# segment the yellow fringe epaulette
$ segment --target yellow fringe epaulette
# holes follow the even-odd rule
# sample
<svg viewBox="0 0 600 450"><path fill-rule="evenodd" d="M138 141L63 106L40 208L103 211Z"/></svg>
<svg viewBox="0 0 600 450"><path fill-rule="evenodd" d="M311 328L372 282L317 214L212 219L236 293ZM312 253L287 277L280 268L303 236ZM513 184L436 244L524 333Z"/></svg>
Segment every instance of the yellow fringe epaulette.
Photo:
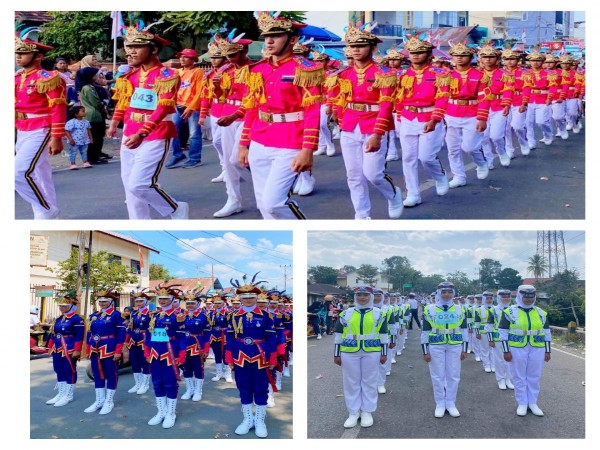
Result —
<svg viewBox="0 0 600 450"><path fill-rule="evenodd" d="M338 106L345 107L347 103L348 99L352 99L352 82L346 79L340 78L338 82L340 89L340 91L337 97L333 98L333 102Z"/></svg>
<svg viewBox="0 0 600 450"><path fill-rule="evenodd" d="M373 87L381 89L382 88L394 88L397 84L397 77L395 73L391 72L379 72L375 74L375 80L373 84Z"/></svg>
<svg viewBox="0 0 600 450"><path fill-rule="evenodd" d="M547 77L548 83L552 85L556 85L558 79L558 75L554 74L548 74Z"/></svg>
<svg viewBox="0 0 600 450"><path fill-rule="evenodd" d="M323 96L319 95L313 95L306 89L305 88L303 95L301 106L303 107L310 106L317 104L321 104L323 101Z"/></svg>
<svg viewBox="0 0 600 450"><path fill-rule="evenodd" d="M247 82L250 71L249 72L250 65L246 65L242 67L234 70L234 77L235 83L241 84L245 84Z"/></svg>
<svg viewBox="0 0 600 450"><path fill-rule="evenodd" d="M502 82L505 83L514 83L515 79L514 75L505 73L503 73L501 79Z"/></svg>
<svg viewBox="0 0 600 450"><path fill-rule="evenodd" d="M180 78L177 72L166 69L162 69L159 77L155 81L153 89L157 94L165 94L177 90L180 82Z"/></svg>
<svg viewBox="0 0 600 450"><path fill-rule="evenodd" d="M444 74L438 75L436 77L435 87L437 87L450 86L452 78L449 72Z"/></svg>
<svg viewBox="0 0 600 450"><path fill-rule="evenodd" d="M264 90L264 80L262 74L259 72L250 72L248 78L247 82L248 90L248 94L243 101L243 105L246 109L256 107L256 100L260 104L266 103L266 98Z"/></svg>
<svg viewBox="0 0 600 450"><path fill-rule="evenodd" d="M325 73L322 65L313 64L301 56L294 59L298 64L296 68L293 84L297 86L306 88L323 85L323 81L325 77Z"/></svg>
<svg viewBox="0 0 600 450"><path fill-rule="evenodd" d="M459 79L457 78L452 77L451 81L450 82L450 92L453 94L458 94L459 92Z"/></svg>
<svg viewBox="0 0 600 450"><path fill-rule="evenodd" d="M155 315L152 315L151 320L150 319L148 330L151 332L149 333L153 333L155 327L156 317Z"/></svg>
<svg viewBox="0 0 600 450"><path fill-rule="evenodd" d="M159 99L157 103L158 106L166 106L175 108L176 106L176 101L173 99Z"/></svg>
<svg viewBox="0 0 600 450"><path fill-rule="evenodd" d="M222 75L220 83L220 88L222 92L225 92L230 90L232 85L232 80L230 76L226 71Z"/></svg>
<svg viewBox="0 0 600 450"><path fill-rule="evenodd" d="M60 87L63 83L62 79L57 71L48 72L43 70L40 70L39 74L43 77L36 80L36 88L39 93L45 93L51 91Z"/></svg>
<svg viewBox="0 0 600 450"><path fill-rule="evenodd" d="M392 96L387 96L381 95L379 98L379 102L394 102L395 98Z"/></svg>
<svg viewBox="0 0 600 450"><path fill-rule="evenodd" d="M481 83L484 84L489 85L492 80L488 73L484 71L483 74L483 78L482 76Z"/></svg>
<svg viewBox="0 0 600 450"><path fill-rule="evenodd" d="M129 79L124 76L120 76L116 81L114 94L112 98L117 101L116 109L122 110L126 109L129 105L131 97L134 91L133 85Z"/></svg>
<svg viewBox="0 0 600 450"><path fill-rule="evenodd" d="M58 98L48 99L49 107L52 107L56 105L66 105L67 103L66 99L63 97Z"/></svg>

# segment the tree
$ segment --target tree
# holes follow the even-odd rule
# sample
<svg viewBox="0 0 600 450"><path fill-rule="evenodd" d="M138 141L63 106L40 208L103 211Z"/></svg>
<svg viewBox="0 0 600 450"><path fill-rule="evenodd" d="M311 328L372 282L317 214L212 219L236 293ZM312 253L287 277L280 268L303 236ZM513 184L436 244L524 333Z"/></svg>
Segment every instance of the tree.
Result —
<svg viewBox="0 0 600 450"><path fill-rule="evenodd" d="M533 274L534 278L541 278L548 270L548 265L544 256L542 255L536 254L530 257L528 261L527 272Z"/></svg>
<svg viewBox="0 0 600 450"><path fill-rule="evenodd" d="M522 282L522 278L517 270L510 268L504 268L498 275L497 279L498 283L498 288L513 290L516 290Z"/></svg>
<svg viewBox="0 0 600 450"><path fill-rule="evenodd" d="M122 265L117 261L113 261L110 254L103 250L92 254L91 264L88 268L90 281L90 289L95 292L104 286L109 287L115 287L118 291L126 284L131 284L137 282L137 275L132 273L131 267ZM73 249L69 258L58 263L56 269L48 268L46 269L56 274L57 278L62 282L62 289L77 289L77 281L78 273L82 270L78 266L78 251ZM84 261L88 261L87 250L84 257ZM86 278L83 279L85 284Z"/></svg>
<svg viewBox="0 0 600 450"><path fill-rule="evenodd" d="M309 267L308 272L309 278L316 283L324 284L337 285L337 279L338 271L331 266L317 266Z"/></svg>
<svg viewBox="0 0 600 450"><path fill-rule="evenodd" d="M363 283L370 286L374 286L376 284L379 273L378 269L374 266L369 264L362 264L357 270L358 279Z"/></svg>
<svg viewBox="0 0 600 450"><path fill-rule="evenodd" d="M441 275L437 274L433 274L419 278L413 286L412 290L423 293L428 294L436 290L438 285L442 282L445 281L445 277Z"/></svg>
<svg viewBox="0 0 600 450"><path fill-rule="evenodd" d="M356 271L356 267L352 265L345 265L340 269L346 274L351 273L355 271Z"/></svg>
<svg viewBox="0 0 600 450"><path fill-rule="evenodd" d="M169 272L170 271L160 264L151 264L149 274L150 280L162 280L167 281L173 278Z"/></svg>
<svg viewBox="0 0 600 450"><path fill-rule="evenodd" d="M447 274L446 280L454 284L455 290L456 295L469 295L477 291L477 280L470 280L465 272L459 270L453 273Z"/></svg>
<svg viewBox="0 0 600 450"><path fill-rule="evenodd" d="M484 258L479 262L480 270L479 269L480 277L480 281L484 289L492 288L496 288L496 284L497 278L502 268L501 262L488 258Z"/></svg>
<svg viewBox="0 0 600 450"><path fill-rule="evenodd" d="M578 275L577 270L566 270L556 274L551 282L546 284L546 292L550 295L550 304L561 311L566 323L560 324L564 326L571 320L575 320L577 326L580 327L580 316L584 317L584 309L581 309L585 302L585 291L583 287L579 288Z"/></svg>
<svg viewBox="0 0 600 450"><path fill-rule="evenodd" d="M393 257L385 258L382 262L382 271L385 275L391 285L393 290L402 290L405 284L410 284L414 286L417 280L422 277L421 273L413 268L408 258L401 256L391 256Z"/></svg>

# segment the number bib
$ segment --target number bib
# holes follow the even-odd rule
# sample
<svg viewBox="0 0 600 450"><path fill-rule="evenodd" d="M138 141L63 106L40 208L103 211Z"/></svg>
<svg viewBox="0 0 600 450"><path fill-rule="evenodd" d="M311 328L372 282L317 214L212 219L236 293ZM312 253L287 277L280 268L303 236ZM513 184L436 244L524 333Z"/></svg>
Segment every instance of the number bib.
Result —
<svg viewBox="0 0 600 450"><path fill-rule="evenodd" d="M157 93L151 89L143 88L136 88L131 98L130 106L137 109L141 109L154 111L157 107L158 99Z"/></svg>
<svg viewBox="0 0 600 450"><path fill-rule="evenodd" d="M165 328L155 328L151 336L151 341L156 342L167 342L169 341L169 337Z"/></svg>
<svg viewBox="0 0 600 450"><path fill-rule="evenodd" d="M442 324L444 325L458 322L458 314L455 312L437 312L435 316L435 320L437 324Z"/></svg>

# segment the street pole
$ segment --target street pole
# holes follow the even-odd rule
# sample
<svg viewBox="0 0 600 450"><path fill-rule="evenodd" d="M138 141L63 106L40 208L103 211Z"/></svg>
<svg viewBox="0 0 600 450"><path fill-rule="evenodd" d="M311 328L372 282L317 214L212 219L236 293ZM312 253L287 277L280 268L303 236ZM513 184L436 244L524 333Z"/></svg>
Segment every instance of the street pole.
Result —
<svg viewBox="0 0 600 450"><path fill-rule="evenodd" d="M78 237L78 260L77 265L78 269L77 271L76 294L77 298L81 298L82 286L82 268L84 259L85 247L85 238L84 231L80 231Z"/></svg>
<svg viewBox="0 0 600 450"><path fill-rule="evenodd" d="M291 267L291 265L281 265L279 266L284 268L284 292L287 288L287 267Z"/></svg>

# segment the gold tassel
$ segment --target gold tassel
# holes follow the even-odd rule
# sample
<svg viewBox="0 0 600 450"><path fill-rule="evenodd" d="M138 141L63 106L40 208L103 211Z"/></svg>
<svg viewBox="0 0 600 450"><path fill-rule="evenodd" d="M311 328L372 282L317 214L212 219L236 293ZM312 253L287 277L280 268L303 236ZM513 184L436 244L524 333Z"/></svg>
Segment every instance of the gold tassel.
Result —
<svg viewBox="0 0 600 450"><path fill-rule="evenodd" d="M153 89L157 94L164 94L169 93L177 89L180 81L179 76L174 76L173 78L166 80L156 80Z"/></svg>
<svg viewBox="0 0 600 450"><path fill-rule="evenodd" d="M481 83L488 85L491 81L491 78L487 72L484 72L484 74L481 80Z"/></svg>
<svg viewBox="0 0 600 450"><path fill-rule="evenodd" d="M66 105L67 103L67 102L65 98L57 98L53 99L48 99L49 105L49 107L53 107L55 105L61 105L59 104Z"/></svg>
<svg viewBox="0 0 600 450"><path fill-rule="evenodd" d="M176 108L176 101L172 99L160 99L157 104L159 105L157 106L164 106Z"/></svg>
<svg viewBox="0 0 600 450"><path fill-rule="evenodd" d="M258 103L262 104L266 103L266 98L264 90L264 81L261 73L250 73L247 83L249 90L249 96L252 96L252 105L251 107L255 106L256 99L258 99Z"/></svg>
<svg viewBox="0 0 600 450"><path fill-rule="evenodd" d="M150 321L148 329L152 334L154 331L156 319L157 318L153 315Z"/></svg>
<svg viewBox="0 0 600 450"><path fill-rule="evenodd" d="M401 87L401 88L396 91L395 98L396 96L395 101L400 103L403 102L405 89Z"/></svg>
<svg viewBox="0 0 600 450"><path fill-rule="evenodd" d="M320 86L323 84L324 74L324 69L321 67L315 68L317 69L308 70L301 67L296 67L294 79L293 84L297 86L305 88L309 87Z"/></svg>
<svg viewBox="0 0 600 450"><path fill-rule="evenodd" d="M394 100L395 100L393 96L387 96L381 95L379 98L379 102L394 102Z"/></svg>
<svg viewBox="0 0 600 450"><path fill-rule="evenodd" d="M132 83L126 78L121 77L117 79L115 90L113 97L117 102L116 109L123 110L129 106L130 100L134 90Z"/></svg>
<svg viewBox="0 0 600 450"><path fill-rule="evenodd" d="M450 91L453 95L457 95L459 92L459 80L456 78L452 78L450 82Z"/></svg>
<svg viewBox="0 0 600 450"><path fill-rule="evenodd" d="M234 74L235 83L241 84L245 84L247 82L249 74L249 64L238 69L235 69Z"/></svg>
<svg viewBox="0 0 600 450"><path fill-rule="evenodd" d="M317 104L321 104L324 98L320 95L312 96L308 90L305 90L304 94L303 95L301 106L304 107L311 106Z"/></svg>
<svg viewBox="0 0 600 450"><path fill-rule="evenodd" d="M513 83L515 82L515 78L514 75L512 75L504 73L501 78L501 81L504 83Z"/></svg>
<svg viewBox="0 0 600 450"><path fill-rule="evenodd" d="M438 90L434 98L436 100L440 98L449 97L450 95L450 93L449 92L445 92L438 89Z"/></svg>
<svg viewBox="0 0 600 450"><path fill-rule="evenodd" d="M452 77L449 74L441 76L437 76L436 79L435 86L439 88L439 87L446 86L450 86Z"/></svg>
<svg viewBox="0 0 600 450"><path fill-rule="evenodd" d="M52 76L48 78L40 79L36 80L36 88L39 93L45 93L56 89L61 86L63 82L58 73L57 73Z"/></svg>
<svg viewBox="0 0 600 450"><path fill-rule="evenodd" d="M387 75L375 74L375 82L373 83L373 87L378 88L391 88L397 86L397 76L394 74L385 74Z"/></svg>
<svg viewBox="0 0 600 450"><path fill-rule="evenodd" d="M325 82L324 83L324 87L330 89L336 86L338 82L338 77L337 73L326 78Z"/></svg>
<svg viewBox="0 0 600 450"><path fill-rule="evenodd" d="M232 82L231 78L227 72L224 72L222 76L220 84L220 87L222 91L227 91L231 88Z"/></svg>

